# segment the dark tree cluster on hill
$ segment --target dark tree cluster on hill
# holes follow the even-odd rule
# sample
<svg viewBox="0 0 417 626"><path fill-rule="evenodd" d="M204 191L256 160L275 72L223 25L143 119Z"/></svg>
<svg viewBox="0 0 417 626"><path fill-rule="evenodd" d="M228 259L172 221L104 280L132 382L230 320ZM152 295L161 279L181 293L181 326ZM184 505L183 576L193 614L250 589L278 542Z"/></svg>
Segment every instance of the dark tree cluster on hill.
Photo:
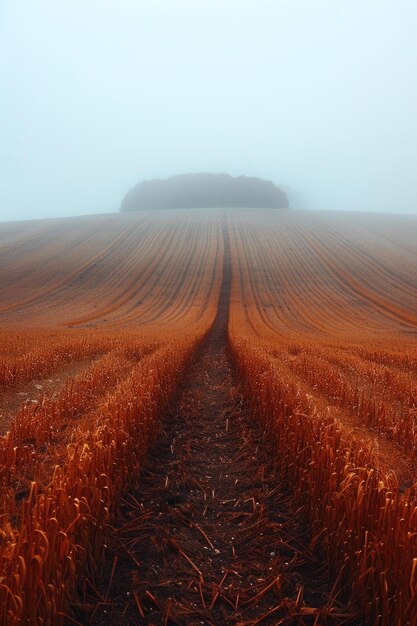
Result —
<svg viewBox="0 0 417 626"><path fill-rule="evenodd" d="M242 176L238 177L233 177L228 174L200 173L202 174L186 174L174 176L164 180L159 179L144 181L136 185L127 193L122 202L121 211L132 211L146 209L201 208L220 207L265 208L288 208L289 204L286 194L271 182L259 178Z"/></svg>

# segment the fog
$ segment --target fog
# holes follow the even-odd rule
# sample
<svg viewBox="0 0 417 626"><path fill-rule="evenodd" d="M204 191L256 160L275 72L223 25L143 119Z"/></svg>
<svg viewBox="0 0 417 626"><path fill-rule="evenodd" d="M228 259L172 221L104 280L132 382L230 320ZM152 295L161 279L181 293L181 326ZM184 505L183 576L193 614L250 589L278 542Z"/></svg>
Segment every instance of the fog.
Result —
<svg viewBox="0 0 417 626"><path fill-rule="evenodd" d="M117 211L124 194L139 180L187 172L224 172L259 176L285 186L293 207L417 213L417 2L408 0L0 0L0 220L8 220Z"/></svg>

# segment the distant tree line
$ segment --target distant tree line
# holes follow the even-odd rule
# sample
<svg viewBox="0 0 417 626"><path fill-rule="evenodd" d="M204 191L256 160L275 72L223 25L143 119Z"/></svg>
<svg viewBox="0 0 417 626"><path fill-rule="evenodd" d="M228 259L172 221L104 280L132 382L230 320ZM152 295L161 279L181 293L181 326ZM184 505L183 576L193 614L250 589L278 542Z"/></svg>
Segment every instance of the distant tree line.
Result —
<svg viewBox="0 0 417 626"><path fill-rule="evenodd" d="M140 182L129 191L124 198L121 205L121 211L132 211L146 209L206 208L215 207L270 208L288 208L289 202L286 194L278 187L271 182L259 178L242 176L233 177L228 174L200 173L202 174L186 174L174 176L167 179L157 179Z"/></svg>

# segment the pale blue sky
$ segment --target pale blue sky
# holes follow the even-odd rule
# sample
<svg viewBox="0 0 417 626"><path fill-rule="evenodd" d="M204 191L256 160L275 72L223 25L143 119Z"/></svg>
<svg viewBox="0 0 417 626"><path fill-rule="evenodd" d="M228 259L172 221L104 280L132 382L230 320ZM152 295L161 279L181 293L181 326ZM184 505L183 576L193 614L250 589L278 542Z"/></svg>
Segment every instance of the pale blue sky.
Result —
<svg viewBox="0 0 417 626"><path fill-rule="evenodd" d="M211 171L260 176L289 186L292 205L315 208L417 212L417 1L411 0L0 0L0 220L116 211L125 192L139 180L190 171Z"/></svg>

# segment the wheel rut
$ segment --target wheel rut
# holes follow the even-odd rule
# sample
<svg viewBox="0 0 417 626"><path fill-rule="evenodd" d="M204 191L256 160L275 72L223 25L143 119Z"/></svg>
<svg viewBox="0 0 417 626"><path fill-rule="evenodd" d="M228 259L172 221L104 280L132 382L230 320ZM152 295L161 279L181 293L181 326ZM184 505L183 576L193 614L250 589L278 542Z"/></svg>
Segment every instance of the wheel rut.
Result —
<svg viewBox="0 0 417 626"><path fill-rule="evenodd" d="M195 362L183 380L177 401L143 472L140 490L126 498L121 513L122 518L112 537L112 553L101 578L95 585L97 596L89 598L89 609L74 613L80 622L104 626L112 624L212 625L333 624L357 624L336 601L332 581L309 548L311 541L307 527L292 508L289 495L274 467L274 450L244 402L228 356L227 339L231 277L228 231L224 225L224 271L217 316L209 336Z"/></svg>

